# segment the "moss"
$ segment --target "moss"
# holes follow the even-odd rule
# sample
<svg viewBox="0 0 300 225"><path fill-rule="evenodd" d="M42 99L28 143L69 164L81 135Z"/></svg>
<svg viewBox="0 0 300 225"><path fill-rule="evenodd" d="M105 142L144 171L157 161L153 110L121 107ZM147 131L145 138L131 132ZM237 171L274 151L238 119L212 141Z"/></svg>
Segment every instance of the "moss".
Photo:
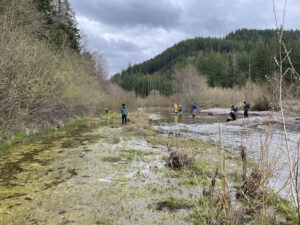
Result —
<svg viewBox="0 0 300 225"><path fill-rule="evenodd" d="M27 134L26 132L22 131L17 131L13 134L11 139L8 142L4 143L0 143L0 155L5 154L21 145L30 143L45 137L63 133L67 132L67 131L75 128L78 127L89 124L90 121L91 123L91 118L82 118L67 124L64 126L58 129L52 129L54 128L44 130L39 133L31 134Z"/></svg>
<svg viewBox="0 0 300 225"><path fill-rule="evenodd" d="M126 159L127 162L130 162L134 160L134 156L132 155L121 153L120 156L121 157L125 159Z"/></svg>
<svg viewBox="0 0 300 225"><path fill-rule="evenodd" d="M70 123L69 123L63 127L59 129L61 130L65 130L80 126L89 124L92 120L91 118L82 118L77 120L76 120Z"/></svg>
<svg viewBox="0 0 300 225"><path fill-rule="evenodd" d="M183 186L187 186L188 187L197 185L198 183L193 180L186 180L178 182L178 185Z"/></svg>
<svg viewBox="0 0 300 225"><path fill-rule="evenodd" d="M110 219L106 218L102 216L99 216L96 220L96 224L99 225L113 225L113 221Z"/></svg>
<svg viewBox="0 0 300 225"><path fill-rule="evenodd" d="M191 170L205 174L214 174L217 167L217 163L213 162L197 160L198 161L196 161L192 164L190 168Z"/></svg>
<svg viewBox="0 0 300 225"><path fill-rule="evenodd" d="M107 118L111 118L115 119L120 117L120 115L116 113L112 112L107 112L109 113L105 113L104 116Z"/></svg>
<svg viewBox="0 0 300 225"><path fill-rule="evenodd" d="M114 163L122 160L123 159L119 156L105 156L101 158L102 161L107 162Z"/></svg>
<svg viewBox="0 0 300 225"><path fill-rule="evenodd" d="M158 211L165 209L172 211L180 209L185 209L192 208L194 206L191 202L190 200L184 199L176 199L172 197L169 197L165 200L163 200L156 203L156 210L160 210Z"/></svg>

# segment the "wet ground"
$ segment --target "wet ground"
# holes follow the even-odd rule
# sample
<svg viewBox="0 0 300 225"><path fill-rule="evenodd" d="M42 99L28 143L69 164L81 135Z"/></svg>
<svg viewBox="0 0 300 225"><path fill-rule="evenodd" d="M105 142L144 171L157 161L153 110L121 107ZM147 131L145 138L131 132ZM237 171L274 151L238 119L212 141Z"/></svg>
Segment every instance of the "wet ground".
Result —
<svg viewBox="0 0 300 225"><path fill-rule="evenodd" d="M113 224L193 224L188 218L190 214L194 212L194 204L192 198L197 198L202 195L202 187L198 185L199 181L196 175L188 175L189 173L194 174L193 170L173 170L165 167L165 160L170 154L166 145L168 139L158 136L146 125L133 124L126 126L121 126L118 118L101 118L91 120L88 124L80 125L67 130L59 131L31 143L22 145L2 157L0 163L0 224L60 224ZM212 148L200 143L192 141L185 143L187 147L193 149L195 158L199 157L195 169L202 174L205 169L211 177L217 165L218 155ZM237 161L232 159L232 168L238 168ZM204 163L208 158L210 158L210 163ZM146 119L136 117L137 121ZM232 171L232 175L236 176L236 172ZM180 145L172 140L174 145Z"/></svg>
<svg viewBox="0 0 300 225"><path fill-rule="evenodd" d="M125 126L120 125L119 118L111 117L104 117L92 119L86 124L76 126L69 129L56 132L38 140L18 147L1 158L0 165L0 224L60 224L112 224L193 224L191 217L195 212L195 206L207 187L208 179L212 178L214 173L220 162L220 152L213 145L205 143L199 140L216 142L218 131L215 125L224 120L222 116L201 114L194 119L186 115L182 118L175 118L169 114L168 110L161 110L153 109L149 112L153 126L164 135L159 135L147 125L147 117L139 115L133 115L133 124ZM193 166L182 170L176 170L165 167L165 160L173 149L182 149L193 156ZM232 186L232 194L236 193L234 188L235 182L240 182L241 162L238 158L228 153L226 157L228 178ZM225 140L224 131L235 128L235 133L243 127L238 121L230 124L222 123L222 139ZM230 151L228 142L224 141L224 147ZM220 183L219 177L216 183Z"/></svg>

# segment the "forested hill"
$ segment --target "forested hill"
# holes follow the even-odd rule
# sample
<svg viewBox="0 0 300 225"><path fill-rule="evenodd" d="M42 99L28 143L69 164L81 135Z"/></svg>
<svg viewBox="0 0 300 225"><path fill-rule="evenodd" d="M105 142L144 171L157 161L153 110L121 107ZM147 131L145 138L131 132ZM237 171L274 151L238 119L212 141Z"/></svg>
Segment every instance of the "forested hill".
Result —
<svg viewBox="0 0 300 225"><path fill-rule="evenodd" d="M214 86L231 87L244 84L248 78L256 82L265 80L265 74L271 74L275 67L274 60L277 50L277 32L274 30L256 30L240 29L227 35L222 38L210 38L200 37L186 40L174 45L155 57L140 64L130 66L126 69L112 77L112 81L118 84L126 90L133 90L139 95L146 96L154 89L158 90L163 94L168 95L172 94L172 75L175 68L182 67L189 63L194 64L201 75L206 76L209 85ZM300 71L300 31L296 30L285 31L284 38L287 46L293 48L292 56L296 70Z"/></svg>

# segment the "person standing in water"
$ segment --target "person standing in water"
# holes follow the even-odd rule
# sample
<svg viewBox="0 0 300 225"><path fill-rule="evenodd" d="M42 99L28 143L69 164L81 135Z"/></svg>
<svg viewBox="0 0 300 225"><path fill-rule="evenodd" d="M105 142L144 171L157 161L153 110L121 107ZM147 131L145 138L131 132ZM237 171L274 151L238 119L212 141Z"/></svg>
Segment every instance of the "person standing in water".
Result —
<svg viewBox="0 0 300 225"><path fill-rule="evenodd" d="M192 109L192 116L195 117L197 112L197 105L194 103L193 102Z"/></svg>
<svg viewBox="0 0 300 225"><path fill-rule="evenodd" d="M179 105L179 116L182 117L183 113L183 109L181 105Z"/></svg>
<svg viewBox="0 0 300 225"><path fill-rule="evenodd" d="M250 104L248 102L244 101L244 118L248 118L248 111L250 107Z"/></svg>
<svg viewBox="0 0 300 225"><path fill-rule="evenodd" d="M121 112L122 120L122 124L126 124L127 122L128 109L127 109L125 104L122 104Z"/></svg>
<svg viewBox="0 0 300 225"><path fill-rule="evenodd" d="M178 106L175 102L173 106L175 114L177 115L178 111Z"/></svg>

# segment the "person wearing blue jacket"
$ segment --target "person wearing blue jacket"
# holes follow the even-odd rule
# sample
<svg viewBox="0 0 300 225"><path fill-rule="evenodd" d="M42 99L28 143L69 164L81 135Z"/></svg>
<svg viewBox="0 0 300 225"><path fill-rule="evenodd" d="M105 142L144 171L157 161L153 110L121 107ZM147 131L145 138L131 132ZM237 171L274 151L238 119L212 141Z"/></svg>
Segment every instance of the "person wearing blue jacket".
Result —
<svg viewBox="0 0 300 225"><path fill-rule="evenodd" d="M122 120L122 124L126 124L127 122L128 109L127 109L125 104L122 104L121 112Z"/></svg>
<svg viewBox="0 0 300 225"><path fill-rule="evenodd" d="M197 105L194 103L193 102L192 109L192 116L195 117L197 112Z"/></svg>

